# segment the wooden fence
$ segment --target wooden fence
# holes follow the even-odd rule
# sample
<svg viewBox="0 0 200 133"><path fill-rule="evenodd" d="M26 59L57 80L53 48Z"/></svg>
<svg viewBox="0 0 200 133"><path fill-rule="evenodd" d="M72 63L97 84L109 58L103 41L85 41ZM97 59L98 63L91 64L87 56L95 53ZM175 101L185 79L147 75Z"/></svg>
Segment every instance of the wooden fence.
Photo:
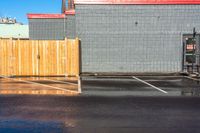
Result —
<svg viewBox="0 0 200 133"><path fill-rule="evenodd" d="M79 40L78 38L74 40L72 39L68 39L60 41L54 40L48 41L50 40L22 40L4 39L0 39L0 75L7 76L78 76L80 72L79 69L80 69L79 56Z"/></svg>

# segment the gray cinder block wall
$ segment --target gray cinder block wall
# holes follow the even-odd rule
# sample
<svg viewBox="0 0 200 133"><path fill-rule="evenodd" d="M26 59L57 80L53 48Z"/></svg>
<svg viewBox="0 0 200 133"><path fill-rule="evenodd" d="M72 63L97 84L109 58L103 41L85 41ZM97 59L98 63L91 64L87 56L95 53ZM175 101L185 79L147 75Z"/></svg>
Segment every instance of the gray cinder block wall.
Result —
<svg viewBox="0 0 200 133"><path fill-rule="evenodd" d="M186 33L191 33L194 26L198 31L200 28L200 5L82 5L76 4L76 35L81 39L82 55L82 72L126 72L178 72L182 71L183 48L182 39L182 35Z"/></svg>
<svg viewBox="0 0 200 133"><path fill-rule="evenodd" d="M76 34L75 36L76 32L75 30L76 30L75 15L67 15L66 28L66 37L70 39L72 39L76 38Z"/></svg>
<svg viewBox="0 0 200 133"><path fill-rule="evenodd" d="M64 32L64 19L56 18L58 19L44 18L34 19L36 18L32 19L29 19L29 31L30 39L33 40L63 40L65 37Z"/></svg>
<svg viewBox="0 0 200 133"><path fill-rule="evenodd" d="M35 40L62 40L66 37L72 39L70 38L75 38L75 16L73 15L67 15L65 19L63 18L52 18L54 19L49 18L45 18L29 19L29 31L30 39Z"/></svg>

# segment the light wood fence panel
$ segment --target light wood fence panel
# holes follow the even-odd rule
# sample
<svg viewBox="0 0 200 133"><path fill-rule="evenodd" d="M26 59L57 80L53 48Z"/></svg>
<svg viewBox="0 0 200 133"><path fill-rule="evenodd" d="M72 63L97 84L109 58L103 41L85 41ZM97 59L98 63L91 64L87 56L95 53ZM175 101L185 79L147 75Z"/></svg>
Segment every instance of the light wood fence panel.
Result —
<svg viewBox="0 0 200 133"><path fill-rule="evenodd" d="M66 69L65 71L66 63L66 53L65 55L66 50L65 49L66 45L65 41L39 41L39 51L40 55L39 68L40 73L39 71L40 76L47 76L62 75L66 75Z"/></svg>
<svg viewBox="0 0 200 133"><path fill-rule="evenodd" d="M61 76L65 75L70 76L78 76L80 72L79 53L79 39L77 38L76 40L70 39L61 41L51 40L53 41L41 40L42 41L36 40L18 40L4 39L0 39L0 75L9 76Z"/></svg>
<svg viewBox="0 0 200 133"><path fill-rule="evenodd" d="M12 57L12 50L13 52L12 45L12 40L6 39L0 39L0 74L3 75L11 75L12 73L13 68L11 67L13 67L12 60L11 61Z"/></svg>
<svg viewBox="0 0 200 133"><path fill-rule="evenodd" d="M70 76L78 76L80 72L80 48L79 39L77 38L74 40L72 40L68 39L67 42L67 75Z"/></svg>
<svg viewBox="0 0 200 133"><path fill-rule="evenodd" d="M21 76L27 76L32 75L36 76L39 75L38 65L39 62L37 57L38 55L38 41L26 40L20 41L22 40L13 40L12 46L13 48L13 65L13 69L14 67L12 75Z"/></svg>

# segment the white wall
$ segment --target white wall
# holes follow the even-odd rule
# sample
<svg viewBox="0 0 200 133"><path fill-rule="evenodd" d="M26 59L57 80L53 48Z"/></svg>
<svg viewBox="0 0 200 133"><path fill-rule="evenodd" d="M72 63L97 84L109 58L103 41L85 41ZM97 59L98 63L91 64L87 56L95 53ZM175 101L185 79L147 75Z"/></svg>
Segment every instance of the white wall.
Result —
<svg viewBox="0 0 200 133"><path fill-rule="evenodd" d="M0 37L3 38L12 38L10 37L17 38L29 38L29 29L28 25L12 24L0 24Z"/></svg>

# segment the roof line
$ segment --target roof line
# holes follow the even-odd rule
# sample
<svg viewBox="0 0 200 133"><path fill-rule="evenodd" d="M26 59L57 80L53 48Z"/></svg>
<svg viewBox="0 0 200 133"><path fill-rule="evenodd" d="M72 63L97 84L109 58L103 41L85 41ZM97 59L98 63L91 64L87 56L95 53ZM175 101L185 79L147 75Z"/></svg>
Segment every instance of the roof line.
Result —
<svg viewBox="0 0 200 133"><path fill-rule="evenodd" d="M38 18L64 18L65 16L65 14L27 14L27 16L29 19Z"/></svg>
<svg viewBox="0 0 200 133"><path fill-rule="evenodd" d="M75 0L75 4L114 4L112 5L121 4L125 4L140 5L168 5L166 4L171 5L169 4L174 5L182 5L186 4L184 5L200 4L200 0Z"/></svg>
<svg viewBox="0 0 200 133"><path fill-rule="evenodd" d="M71 10L66 10L65 13L67 15L75 15L75 9L69 9Z"/></svg>

